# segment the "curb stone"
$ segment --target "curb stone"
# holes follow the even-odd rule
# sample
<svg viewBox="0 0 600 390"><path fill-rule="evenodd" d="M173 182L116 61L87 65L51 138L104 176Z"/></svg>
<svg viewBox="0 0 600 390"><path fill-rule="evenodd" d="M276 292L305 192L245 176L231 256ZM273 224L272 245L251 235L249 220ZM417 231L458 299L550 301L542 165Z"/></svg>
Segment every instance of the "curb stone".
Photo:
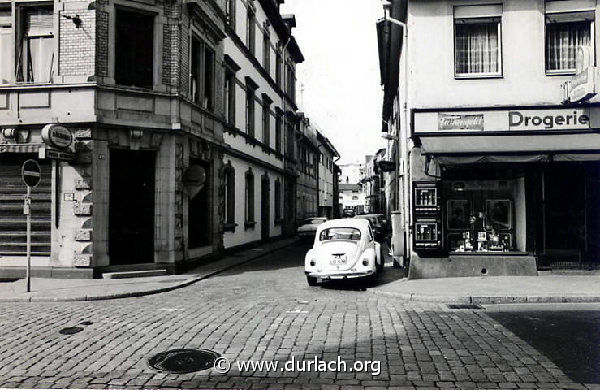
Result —
<svg viewBox="0 0 600 390"><path fill-rule="evenodd" d="M415 293L399 293L384 291L380 291L371 289L370 292L375 295L399 298L408 301L455 304L498 304L551 303L593 303L600 302L600 296L471 296L455 297L428 295L423 295Z"/></svg>
<svg viewBox="0 0 600 390"><path fill-rule="evenodd" d="M214 270L204 275L190 278L186 280L167 287L163 287L140 291L117 293L109 293L102 295L79 296L69 297L38 297L34 296L9 298L5 297L0 297L0 302L62 302L85 301L95 301L116 299L138 297L152 295L167 292L186 287L224 272L255 260L297 243L299 239L292 239L289 243L257 253L228 266Z"/></svg>

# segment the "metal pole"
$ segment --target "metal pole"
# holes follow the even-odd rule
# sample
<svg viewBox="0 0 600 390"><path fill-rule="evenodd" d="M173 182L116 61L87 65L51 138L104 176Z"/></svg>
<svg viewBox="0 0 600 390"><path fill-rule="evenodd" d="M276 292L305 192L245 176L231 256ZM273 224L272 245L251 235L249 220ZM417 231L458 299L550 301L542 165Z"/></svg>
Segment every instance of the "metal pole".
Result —
<svg viewBox="0 0 600 390"><path fill-rule="evenodd" d="M25 200L25 208L27 219L27 272L26 270L27 276L27 292L31 292L31 206L30 208L31 202L31 197L30 199L31 191L31 187L27 185L27 194Z"/></svg>

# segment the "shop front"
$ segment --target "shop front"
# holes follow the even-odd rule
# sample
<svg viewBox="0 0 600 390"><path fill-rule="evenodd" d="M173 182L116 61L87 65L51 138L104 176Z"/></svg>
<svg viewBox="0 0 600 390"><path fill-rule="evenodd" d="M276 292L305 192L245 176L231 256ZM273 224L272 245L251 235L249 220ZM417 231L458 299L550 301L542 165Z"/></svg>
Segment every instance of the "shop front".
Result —
<svg viewBox="0 0 600 390"><path fill-rule="evenodd" d="M515 110L456 114L451 121L446 114L439 114L438 131L421 131L417 143L411 154L412 212L412 251L409 277L416 278L493 275L536 275L538 270L564 268L591 269L600 267L600 150L600 135L590 129L589 109L573 110L571 122L586 122L587 130L577 128L558 132L515 130L486 132L487 126L498 126L494 119L506 115L507 127L517 124ZM560 109L558 114L528 112L524 117L541 118L539 124L546 117L566 116ZM419 133L419 123L427 122L417 114L415 135ZM557 119L551 124L555 128Z"/></svg>

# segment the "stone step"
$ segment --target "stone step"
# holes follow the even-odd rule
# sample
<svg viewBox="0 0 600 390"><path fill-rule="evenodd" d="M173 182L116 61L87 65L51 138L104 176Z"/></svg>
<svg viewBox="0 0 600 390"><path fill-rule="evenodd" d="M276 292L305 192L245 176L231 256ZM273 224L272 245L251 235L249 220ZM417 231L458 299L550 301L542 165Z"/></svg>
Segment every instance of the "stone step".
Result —
<svg viewBox="0 0 600 390"><path fill-rule="evenodd" d="M167 269L157 269L155 270L143 270L133 271L111 272L106 272L102 274L102 279L119 279L134 278L156 276L160 276L167 275Z"/></svg>

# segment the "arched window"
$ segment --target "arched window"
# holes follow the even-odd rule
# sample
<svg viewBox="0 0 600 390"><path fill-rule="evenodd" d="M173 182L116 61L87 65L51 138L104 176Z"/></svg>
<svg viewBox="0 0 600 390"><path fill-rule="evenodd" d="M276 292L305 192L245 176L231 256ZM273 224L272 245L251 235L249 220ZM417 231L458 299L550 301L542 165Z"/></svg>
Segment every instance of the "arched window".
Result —
<svg viewBox="0 0 600 390"><path fill-rule="evenodd" d="M245 175L245 226L250 227L255 225L254 214L254 175L251 168L249 168Z"/></svg>
<svg viewBox="0 0 600 390"><path fill-rule="evenodd" d="M224 216L225 230L232 230L235 226L235 169L231 166L231 162L228 162L224 169Z"/></svg>

